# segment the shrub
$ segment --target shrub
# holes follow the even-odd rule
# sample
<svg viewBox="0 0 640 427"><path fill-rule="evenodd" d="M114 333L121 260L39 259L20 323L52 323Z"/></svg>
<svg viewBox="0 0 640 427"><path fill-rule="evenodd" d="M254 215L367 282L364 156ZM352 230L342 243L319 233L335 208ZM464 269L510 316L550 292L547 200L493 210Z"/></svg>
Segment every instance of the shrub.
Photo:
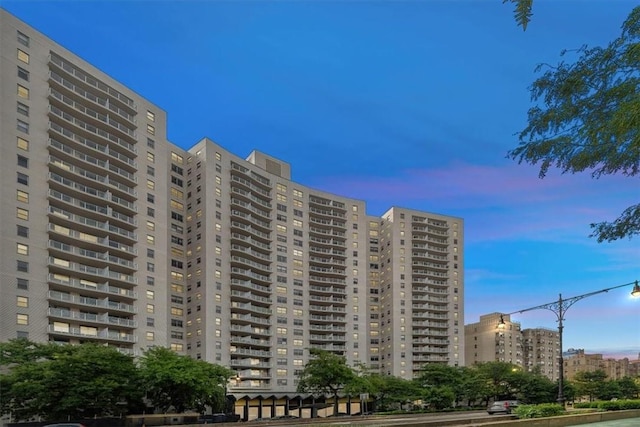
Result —
<svg viewBox="0 0 640 427"><path fill-rule="evenodd" d="M621 410L630 409L640 409L640 400L616 400L614 401L601 401L597 402L598 409L609 411Z"/></svg>
<svg viewBox="0 0 640 427"><path fill-rule="evenodd" d="M565 411L562 405L547 403L549 404L529 405L522 405L517 407L513 412L520 418L539 418L555 416L563 414Z"/></svg>

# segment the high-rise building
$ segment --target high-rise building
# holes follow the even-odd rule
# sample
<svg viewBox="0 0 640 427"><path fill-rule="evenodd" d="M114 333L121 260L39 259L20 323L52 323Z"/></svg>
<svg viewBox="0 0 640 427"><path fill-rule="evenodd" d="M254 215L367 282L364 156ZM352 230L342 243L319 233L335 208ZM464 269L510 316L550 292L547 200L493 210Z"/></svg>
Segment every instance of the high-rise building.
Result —
<svg viewBox="0 0 640 427"><path fill-rule="evenodd" d="M364 201L323 192L292 181L290 164L256 151L243 159L205 138L186 151L166 139L166 112L19 20L0 9L0 92L1 178L0 341L23 336L35 341L68 343L99 342L138 356L146 347L161 346L234 369L238 379L229 389L239 393L294 392L296 377L308 359L307 348L322 348L345 356L350 364L360 362L383 373L411 379L424 363L464 364L463 319L464 280L463 271L463 219L395 207L380 217L368 215Z"/></svg>

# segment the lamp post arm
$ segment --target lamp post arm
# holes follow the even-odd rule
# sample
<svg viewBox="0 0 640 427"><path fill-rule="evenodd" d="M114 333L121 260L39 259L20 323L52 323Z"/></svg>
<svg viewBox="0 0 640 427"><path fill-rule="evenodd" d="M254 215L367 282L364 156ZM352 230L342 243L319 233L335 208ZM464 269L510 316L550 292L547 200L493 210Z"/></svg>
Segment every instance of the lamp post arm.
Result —
<svg viewBox="0 0 640 427"><path fill-rule="evenodd" d="M520 313L541 309L546 309L555 313L559 320L564 318L564 314L575 302L591 296L607 292L611 290L632 285L636 282L631 282L625 284L607 288L565 299L560 296L557 301L547 303L524 309L515 311L510 313L505 313L510 315Z"/></svg>

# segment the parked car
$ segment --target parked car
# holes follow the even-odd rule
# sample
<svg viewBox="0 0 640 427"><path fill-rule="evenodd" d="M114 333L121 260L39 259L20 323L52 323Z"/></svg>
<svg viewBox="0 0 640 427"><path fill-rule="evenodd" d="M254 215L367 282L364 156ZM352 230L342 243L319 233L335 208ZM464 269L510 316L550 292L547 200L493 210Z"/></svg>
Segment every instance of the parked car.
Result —
<svg viewBox="0 0 640 427"><path fill-rule="evenodd" d="M514 400L504 400L502 401L495 401L487 408L487 412L492 415L498 413L511 414L512 410L518 406L518 401Z"/></svg>

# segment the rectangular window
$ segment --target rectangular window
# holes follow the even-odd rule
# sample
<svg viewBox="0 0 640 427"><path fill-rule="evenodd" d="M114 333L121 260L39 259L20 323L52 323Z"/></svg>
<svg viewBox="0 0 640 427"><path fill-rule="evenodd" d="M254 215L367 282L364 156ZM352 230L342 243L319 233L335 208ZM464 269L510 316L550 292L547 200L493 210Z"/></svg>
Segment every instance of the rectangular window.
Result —
<svg viewBox="0 0 640 427"><path fill-rule="evenodd" d="M16 319L16 323L19 325L28 325L29 323L29 316L26 314L22 314L18 313Z"/></svg>
<svg viewBox="0 0 640 427"><path fill-rule="evenodd" d="M26 279L21 278L17 278L17 289L24 290L28 290L29 288L29 281Z"/></svg>
<svg viewBox="0 0 640 427"><path fill-rule="evenodd" d="M150 163L154 163L155 161L155 155L153 153L149 152L147 152L147 159Z"/></svg>
<svg viewBox="0 0 640 427"><path fill-rule="evenodd" d="M19 184L26 185L28 186L29 180L29 179L28 175L18 172L17 175L17 181Z"/></svg>
<svg viewBox="0 0 640 427"><path fill-rule="evenodd" d="M19 307L24 308L28 308L29 304L28 297L21 296L17 296L16 306Z"/></svg>
<svg viewBox="0 0 640 427"><path fill-rule="evenodd" d="M17 87L17 96L23 99L29 99L29 89L23 86L18 84Z"/></svg>
<svg viewBox="0 0 640 427"><path fill-rule="evenodd" d="M17 235L21 237L25 237L28 238L29 236L29 228L24 226L18 225L17 226Z"/></svg>
<svg viewBox="0 0 640 427"><path fill-rule="evenodd" d="M29 107L26 105L22 103L18 102L17 105L17 111L18 113L28 117L29 115Z"/></svg>
<svg viewBox="0 0 640 427"><path fill-rule="evenodd" d="M22 150L27 151L29 151L29 141L21 137L17 137L17 147Z"/></svg>
<svg viewBox="0 0 640 427"><path fill-rule="evenodd" d="M28 123L18 119L17 122L17 130L27 134L29 133L29 125Z"/></svg>
<svg viewBox="0 0 640 427"><path fill-rule="evenodd" d="M30 75L29 71L24 69L20 67L18 67L17 72L18 77L23 80L28 81L30 80Z"/></svg>
<svg viewBox="0 0 640 427"><path fill-rule="evenodd" d="M153 112L149 111L147 111L147 119L152 122L155 122L155 114Z"/></svg>
<svg viewBox="0 0 640 427"><path fill-rule="evenodd" d="M17 208L16 216L18 219L27 220L29 219L29 211L25 209L19 208Z"/></svg>
<svg viewBox="0 0 640 427"><path fill-rule="evenodd" d="M28 203L29 201L29 194L26 192L19 190L17 190L17 200L24 203Z"/></svg>
<svg viewBox="0 0 640 427"><path fill-rule="evenodd" d="M17 155L17 165L21 167L28 168L29 166L29 160L27 157L19 155Z"/></svg>
<svg viewBox="0 0 640 427"><path fill-rule="evenodd" d="M147 133L151 135L155 135L155 130L154 126L147 124Z"/></svg>
<svg viewBox="0 0 640 427"><path fill-rule="evenodd" d="M179 155L174 152L171 152L171 158L172 162L182 165L184 162L184 161L183 157Z"/></svg>
<svg viewBox="0 0 640 427"><path fill-rule="evenodd" d="M27 47L29 47L30 43L30 37L25 34L19 31L17 31L17 41L21 44Z"/></svg>
<svg viewBox="0 0 640 427"><path fill-rule="evenodd" d="M16 250L17 254L22 255L28 255L29 253L29 246L21 243L17 243L17 248Z"/></svg>
<svg viewBox="0 0 640 427"><path fill-rule="evenodd" d="M17 263L17 271L24 272L28 272L29 270L29 263L25 261L18 260Z"/></svg>
<svg viewBox="0 0 640 427"><path fill-rule="evenodd" d="M21 61L27 64L29 64L30 58L29 59L29 54L25 52L20 49L17 49L17 58Z"/></svg>

